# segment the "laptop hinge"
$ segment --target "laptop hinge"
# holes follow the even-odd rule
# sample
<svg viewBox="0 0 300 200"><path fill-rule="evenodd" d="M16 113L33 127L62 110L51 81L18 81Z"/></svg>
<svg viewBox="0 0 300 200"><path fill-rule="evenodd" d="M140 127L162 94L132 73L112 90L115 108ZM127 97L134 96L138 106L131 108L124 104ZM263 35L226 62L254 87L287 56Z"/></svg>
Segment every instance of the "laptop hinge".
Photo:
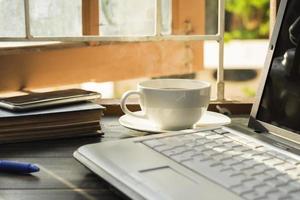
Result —
<svg viewBox="0 0 300 200"><path fill-rule="evenodd" d="M253 117L251 115L248 122L248 127L252 129L254 131L259 134L267 134L269 133L268 129L265 128L263 124L262 124Z"/></svg>

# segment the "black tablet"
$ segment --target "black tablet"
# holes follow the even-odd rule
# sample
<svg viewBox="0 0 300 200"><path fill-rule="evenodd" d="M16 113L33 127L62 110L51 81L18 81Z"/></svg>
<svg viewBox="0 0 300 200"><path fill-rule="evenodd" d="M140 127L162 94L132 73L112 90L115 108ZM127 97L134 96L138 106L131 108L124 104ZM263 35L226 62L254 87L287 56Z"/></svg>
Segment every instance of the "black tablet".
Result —
<svg viewBox="0 0 300 200"><path fill-rule="evenodd" d="M81 101L94 100L100 98L101 94L96 92L88 91L80 89L70 89L66 90L62 90L40 93L32 93L25 95L6 98L0 99L0 107L14 111L26 111L45 107L54 106L65 104L81 102Z"/></svg>

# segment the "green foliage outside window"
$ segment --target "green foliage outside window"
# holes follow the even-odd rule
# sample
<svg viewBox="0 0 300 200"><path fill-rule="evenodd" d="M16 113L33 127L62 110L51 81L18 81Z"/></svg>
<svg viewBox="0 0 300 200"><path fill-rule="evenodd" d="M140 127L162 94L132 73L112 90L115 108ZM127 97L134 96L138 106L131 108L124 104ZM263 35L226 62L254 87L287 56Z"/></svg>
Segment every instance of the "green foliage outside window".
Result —
<svg viewBox="0 0 300 200"><path fill-rule="evenodd" d="M225 41L233 39L255 39L268 38L269 30L269 20L270 16L269 15L270 11L269 7L270 3L270 0L226 0L226 11L229 17L227 20L228 25L225 35Z"/></svg>

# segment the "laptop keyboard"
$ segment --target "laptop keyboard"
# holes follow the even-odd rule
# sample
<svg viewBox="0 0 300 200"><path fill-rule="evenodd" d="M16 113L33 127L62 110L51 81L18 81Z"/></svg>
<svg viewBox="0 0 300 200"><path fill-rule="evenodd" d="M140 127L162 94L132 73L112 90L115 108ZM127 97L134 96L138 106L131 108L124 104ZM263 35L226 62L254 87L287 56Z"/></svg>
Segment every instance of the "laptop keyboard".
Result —
<svg viewBox="0 0 300 200"><path fill-rule="evenodd" d="M242 197L249 200L268 199L295 199L300 200L300 162L286 155L280 153L257 142L229 133L222 129L217 129L210 131L206 131L189 134L171 136L142 141L142 143L159 152L178 163L211 180Z"/></svg>

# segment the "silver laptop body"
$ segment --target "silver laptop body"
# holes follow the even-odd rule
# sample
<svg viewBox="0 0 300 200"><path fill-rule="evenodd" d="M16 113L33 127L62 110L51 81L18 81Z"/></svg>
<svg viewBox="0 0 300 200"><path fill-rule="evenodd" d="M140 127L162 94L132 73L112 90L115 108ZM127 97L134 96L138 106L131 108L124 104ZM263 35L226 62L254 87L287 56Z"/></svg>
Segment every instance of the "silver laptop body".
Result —
<svg viewBox="0 0 300 200"><path fill-rule="evenodd" d="M79 148L73 155L77 160L132 199L222 199L226 200L243 199L300 199L300 117L297 119L300 106L299 88L296 76L298 72L295 68L297 62L298 37L297 33L300 4L298 0L282 0L279 10L276 24L270 44L261 85L258 91L257 98L252 110L248 127L233 124L228 126L197 130L188 130L170 133L166 133L116 141L87 145ZM290 43L285 43L282 39L288 39ZM293 60L291 65L288 59Z"/></svg>

